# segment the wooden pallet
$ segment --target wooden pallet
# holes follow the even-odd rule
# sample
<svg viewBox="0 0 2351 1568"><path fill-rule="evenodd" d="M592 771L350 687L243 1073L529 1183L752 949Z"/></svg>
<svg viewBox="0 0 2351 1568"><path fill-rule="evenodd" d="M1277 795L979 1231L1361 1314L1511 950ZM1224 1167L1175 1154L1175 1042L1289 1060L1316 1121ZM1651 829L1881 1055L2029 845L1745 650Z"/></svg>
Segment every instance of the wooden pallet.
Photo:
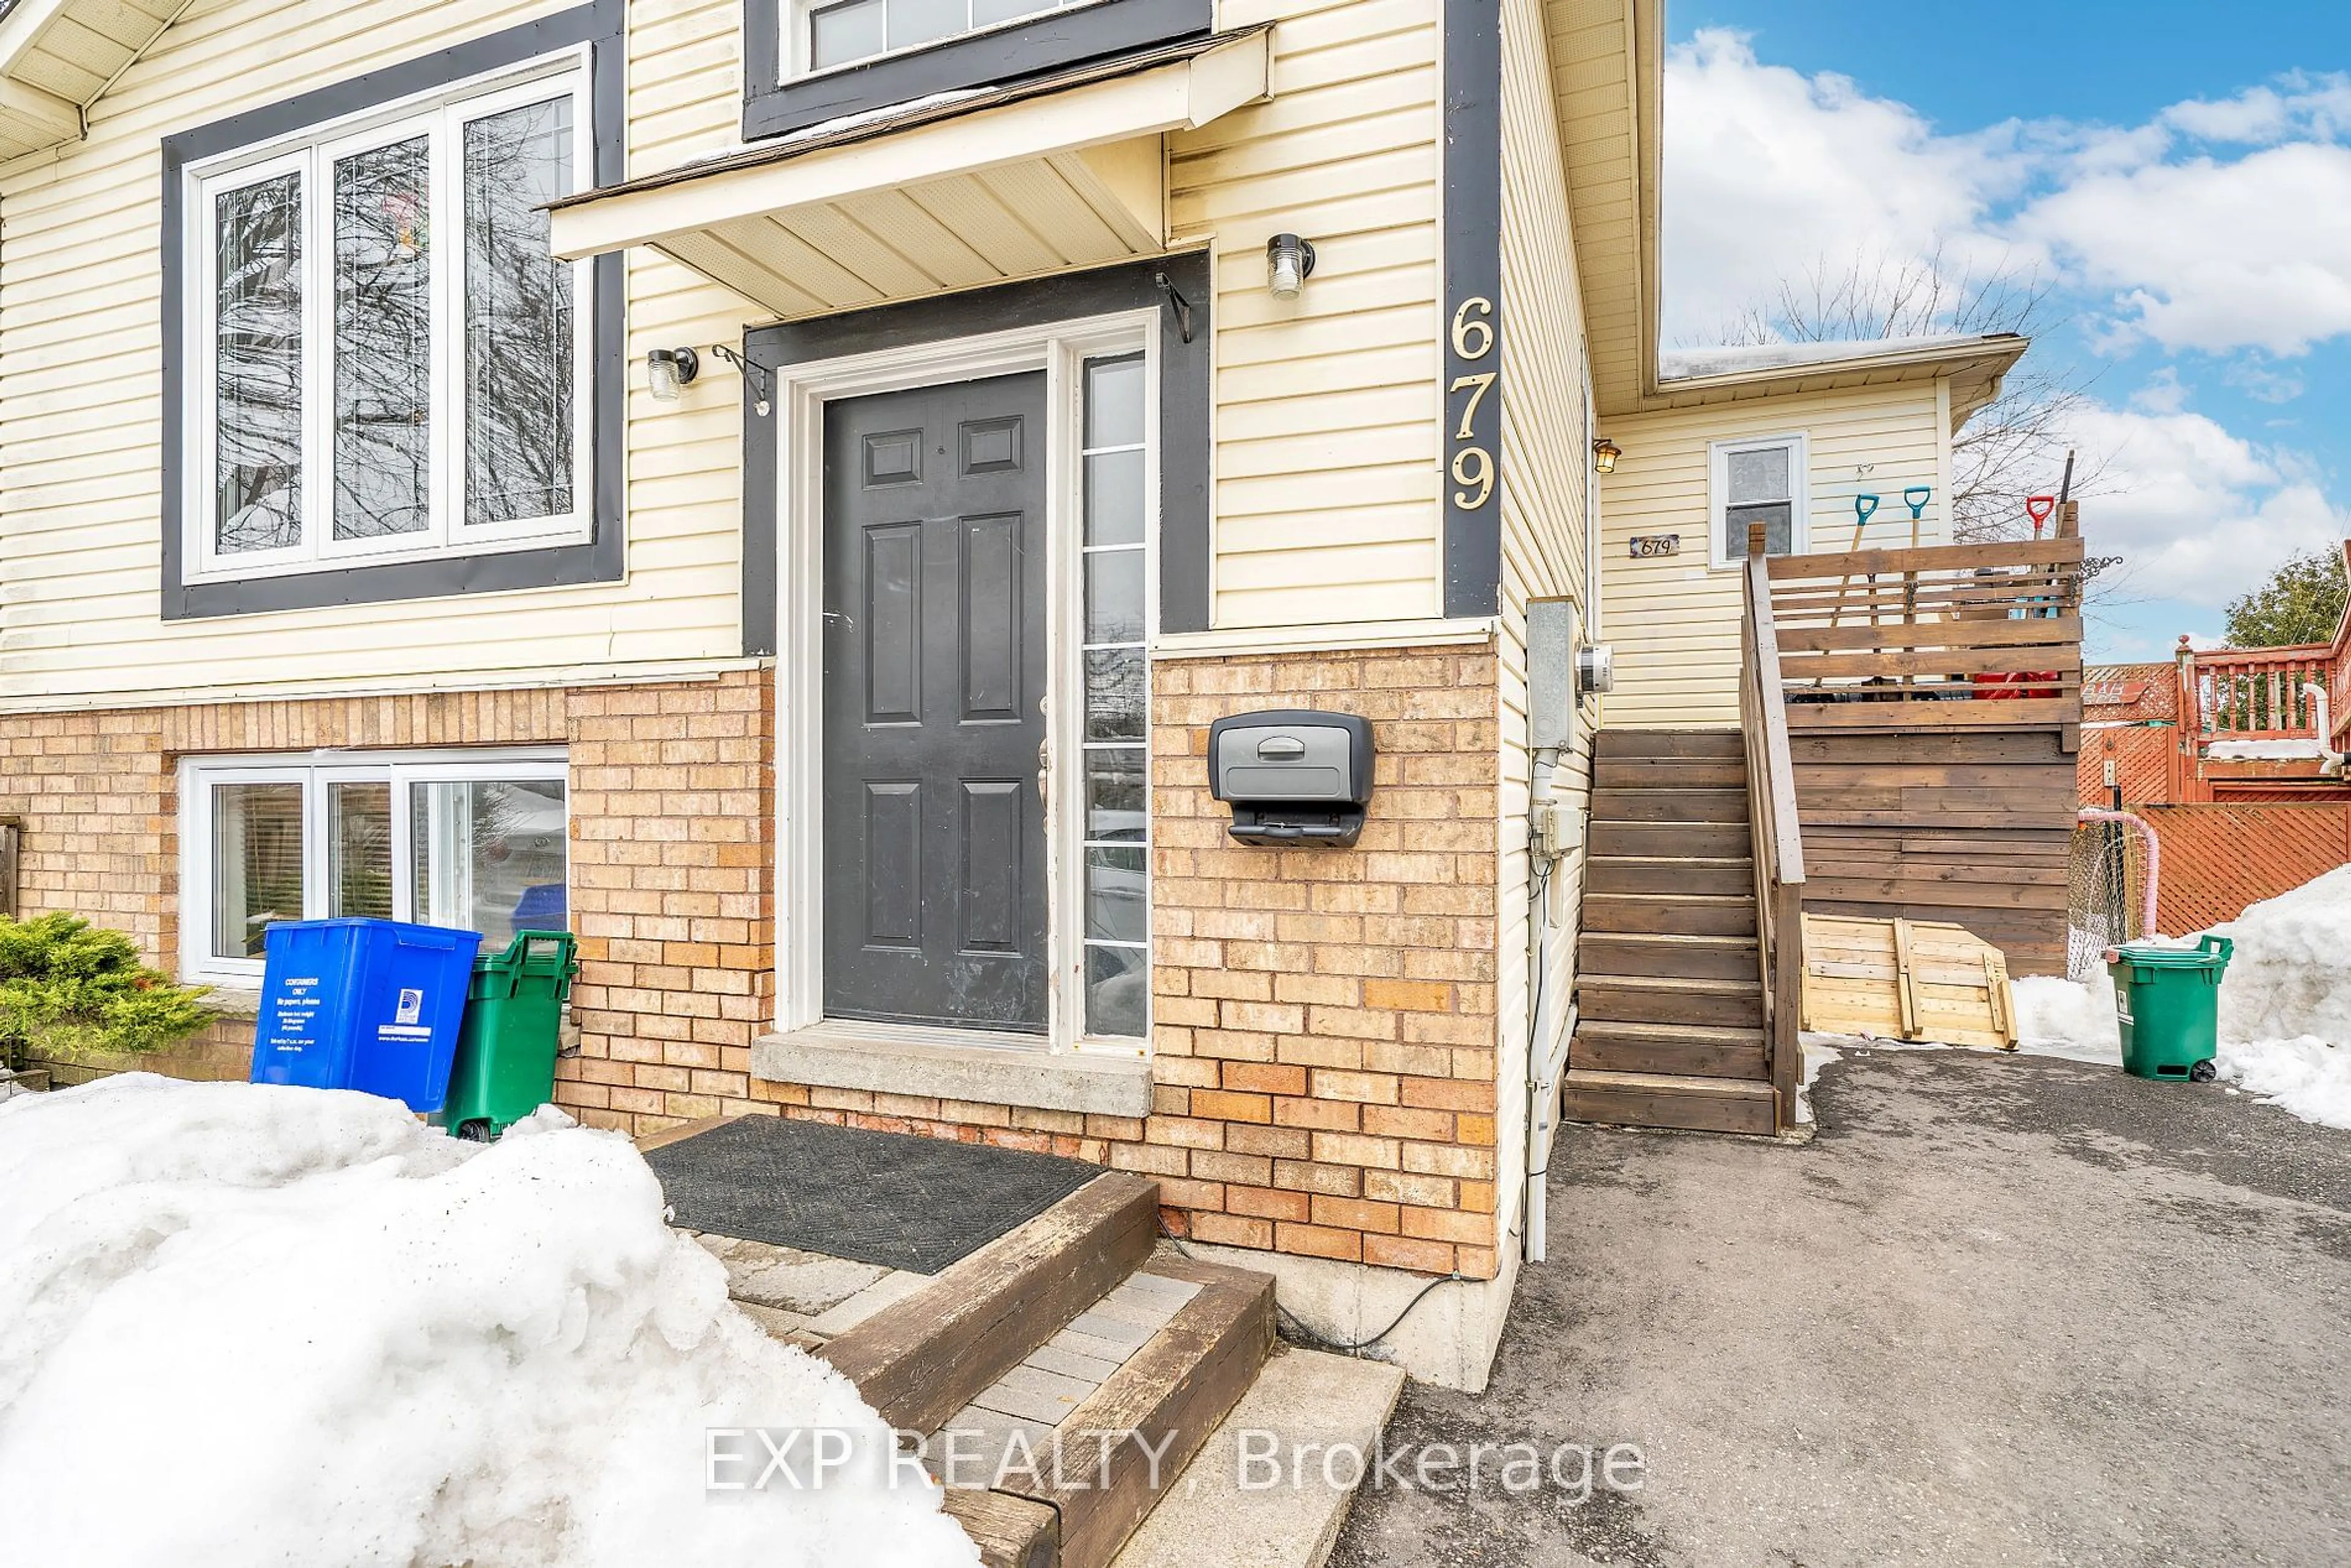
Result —
<svg viewBox="0 0 2351 1568"><path fill-rule="evenodd" d="M1808 1031L2014 1050L2018 1042L2014 1000L2003 953L1960 926L1950 924L1807 914L1803 918L1805 959L1802 1025Z"/></svg>

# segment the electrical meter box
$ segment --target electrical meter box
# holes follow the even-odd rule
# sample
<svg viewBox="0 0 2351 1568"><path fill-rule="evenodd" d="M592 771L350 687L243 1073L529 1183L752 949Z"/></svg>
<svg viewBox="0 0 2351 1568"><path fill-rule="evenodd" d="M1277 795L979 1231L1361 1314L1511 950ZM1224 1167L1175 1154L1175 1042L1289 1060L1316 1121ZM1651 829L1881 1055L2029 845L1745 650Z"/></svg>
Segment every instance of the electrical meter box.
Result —
<svg viewBox="0 0 2351 1568"><path fill-rule="evenodd" d="M1263 846L1318 845L1347 848L1358 841L1373 787L1374 737L1369 721L1358 716L1308 710L1273 710L1230 716L1211 723L1208 753L1211 793L1232 808L1230 837L1243 843Z"/></svg>

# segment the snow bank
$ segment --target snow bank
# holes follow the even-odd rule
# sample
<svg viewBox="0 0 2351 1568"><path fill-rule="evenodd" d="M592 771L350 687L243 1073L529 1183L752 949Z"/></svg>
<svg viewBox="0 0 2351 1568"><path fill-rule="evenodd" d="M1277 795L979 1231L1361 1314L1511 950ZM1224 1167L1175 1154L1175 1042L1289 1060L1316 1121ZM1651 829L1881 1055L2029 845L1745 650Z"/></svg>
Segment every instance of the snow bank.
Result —
<svg viewBox="0 0 2351 1568"><path fill-rule="evenodd" d="M2279 897L2252 905L2220 932L2234 939L2234 953L2219 994L2221 1039L2243 1041L2314 1037L2339 1045L2351 1045L2351 866L2331 872Z"/></svg>
<svg viewBox="0 0 2351 1568"><path fill-rule="evenodd" d="M0 1105L0 1474L8 1476L9 1560L62 1568L246 1568L264 1563L416 1568L588 1568L751 1563L858 1568L977 1562L976 1552L926 1486L884 1487L876 1474L815 1490L705 1491L706 1430L727 1427L840 1427L878 1457L888 1435L843 1377L766 1336L728 1303L718 1262L664 1226L659 1184L627 1140L543 1119L494 1146L465 1145L423 1126L394 1103L368 1096L261 1085L183 1083L137 1074Z"/></svg>
<svg viewBox="0 0 2351 1568"><path fill-rule="evenodd" d="M2307 760L2323 758L2330 753L2317 738L2290 738L2272 740L2212 742L2205 748L2208 758L2215 760Z"/></svg>
<svg viewBox="0 0 2351 1568"><path fill-rule="evenodd" d="M2241 1085L2244 1090L2304 1121L2337 1128L2351 1129L2351 1051L2313 1037L2241 1043L2221 1043L2215 1062L2219 1079Z"/></svg>
<svg viewBox="0 0 2351 1568"><path fill-rule="evenodd" d="M2016 1008L2020 1050L2028 1053L2055 1056L2079 1061L2118 1065L2121 1060L2119 1028L2111 985L2102 979L2085 983L2035 976L2012 982L2012 994Z"/></svg>

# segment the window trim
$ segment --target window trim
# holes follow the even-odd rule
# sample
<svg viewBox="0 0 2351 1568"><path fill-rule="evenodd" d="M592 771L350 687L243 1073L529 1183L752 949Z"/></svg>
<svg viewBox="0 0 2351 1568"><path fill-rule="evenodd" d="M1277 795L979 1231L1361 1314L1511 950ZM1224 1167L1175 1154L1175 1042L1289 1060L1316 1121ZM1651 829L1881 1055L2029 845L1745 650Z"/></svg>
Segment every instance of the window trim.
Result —
<svg viewBox="0 0 2351 1568"><path fill-rule="evenodd" d="M806 0L745 0L743 23L744 94L741 136L747 142L938 93L987 87L1211 31L1216 0L1092 0L810 73L793 68L806 55Z"/></svg>
<svg viewBox="0 0 2351 1568"><path fill-rule="evenodd" d="M624 371L623 260L618 256L599 256L573 306L591 348L585 363L588 395L574 402L588 437L576 501L589 526L569 543L517 539L493 549L456 548L396 559L358 556L273 573L202 574L189 522L188 487L207 412L188 395L191 310L210 306L190 285L204 258L186 254L193 199L184 174L193 164L216 170L237 152L378 121L475 78L507 77L559 55L581 54L589 60L583 113L575 120L576 145L592 158L592 183L610 183L625 176L623 0L592 2L163 139L162 340L171 346L162 366L162 620L172 621L616 581L626 575L622 500L627 388Z"/></svg>
<svg viewBox="0 0 2351 1568"><path fill-rule="evenodd" d="M186 325L186 414L195 436L193 457L183 473L183 582L196 584L301 574L359 563L430 560L590 540L593 532L594 277L590 262L568 263L573 280L572 509L566 515L477 525L465 519L465 344L463 247L449 238L463 233L463 135L469 123L517 109L568 98L573 107L573 188L589 188L595 180L590 50L582 45L405 97L275 141L237 149L185 166L184 247L197 261ZM434 237L428 282L431 311L427 529L340 541L334 538L335 375L334 171L343 159L426 135ZM217 538L217 235L214 215L220 196L298 172L303 193L302 538L295 547L223 553Z"/></svg>
<svg viewBox="0 0 2351 1568"><path fill-rule="evenodd" d="M329 882L328 785L337 782L384 782L391 788L392 917L413 918L413 839L407 786L414 783L495 780L559 781L564 784L566 902L570 881L569 830L573 800L567 748L559 746L386 751L317 750L304 753L193 757L182 759L178 771L180 970L182 981L254 990L262 983L265 960L216 955L211 943L214 878L214 789L223 785L295 782L303 788L303 919L326 918Z"/></svg>
<svg viewBox="0 0 2351 1568"><path fill-rule="evenodd" d="M1812 489L1808 433L1802 430L1711 442L1708 447L1708 515L1710 570L1731 570L1744 564L1744 553L1730 554L1726 515L1729 491L1728 465L1731 454L1782 446L1791 453L1792 517L1790 556L1810 554Z"/></svg>

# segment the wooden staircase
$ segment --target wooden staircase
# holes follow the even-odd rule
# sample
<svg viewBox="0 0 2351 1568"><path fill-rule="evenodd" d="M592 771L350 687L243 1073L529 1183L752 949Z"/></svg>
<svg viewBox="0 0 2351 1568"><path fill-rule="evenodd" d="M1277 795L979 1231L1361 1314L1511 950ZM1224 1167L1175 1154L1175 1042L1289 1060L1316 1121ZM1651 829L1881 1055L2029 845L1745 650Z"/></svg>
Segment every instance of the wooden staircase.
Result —
<svg viewBox="0 0 2351 1568"><path fill-rule="evenodd" d="M1596 737L1583 929L1578 949L1578 1026L1570 1046L1563 1112L1568 1120L1770 1135L1780 1125L1762 988L1746 748L1740 729L1603 730Z"/></svg>

